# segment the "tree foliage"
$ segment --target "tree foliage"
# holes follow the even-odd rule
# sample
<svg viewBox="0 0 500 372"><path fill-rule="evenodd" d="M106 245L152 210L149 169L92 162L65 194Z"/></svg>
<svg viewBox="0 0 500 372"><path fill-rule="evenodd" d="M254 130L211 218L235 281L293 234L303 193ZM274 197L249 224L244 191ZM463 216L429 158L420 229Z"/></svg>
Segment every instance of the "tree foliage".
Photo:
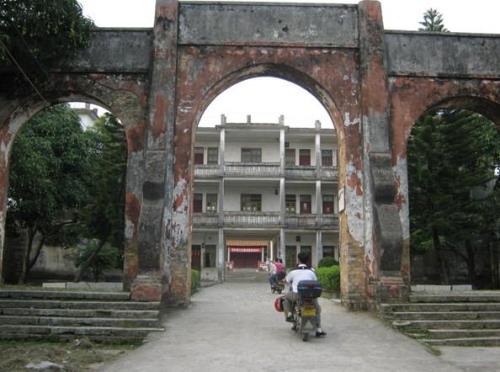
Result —
<svg viewBox="0 0 500 372"><path fill-rule="evenodd" d="M83 229L83 235L90 239L97 239L99 243L95 247L94 254L88 254L87 259L80 263L80 270L74 280L79 281L82 275L98 256L100 251L109 243L113 247L117 248L118 252L123 253L124 212L125 192L125 182L127 151L124 131L122 126L115 117L109 114L104 114L87 132L91 144L90 149L90 160L93 165L90 172L87 185L90 197L89 203L79 211Z"/></svg>
<svg viewBox="0 0 500 372"><path fill-rule="evenodd" d="M408 145L408 162L411 240L413 253L421 253L431 249L435 250L441 267L442 280L447 283L449 272L442 251L450 250L466 261L471 282L475 282L475 259L478 252L487 244L492 244L491 238L498 232L499 206L499 193L496 172L500 157L500 135L494 124L480 115L464 110L451 110L447 109L429 113L416 123L412 131Z"/></svg>
<svg viewBox="0 0 500 372"><path fill-rule="evenodd" d="M0 0L0 64L12 63L9 52L28 74L32 80L39 80L45 77L47 69L59 61L63 61L74 56L77 50L88 46L90 38L90 33L94 26L92 21L82 15L82 10L77 0L52 0L48 1L34 0Z"/></svg>
<svg viewBox="0 0 500 372"><path fill-rule="evenodd" d="M444 25L443 15L435 9L430 8L424 13L423 17L423 21L418 23L423 26L419 31L440 32L448 32Z"/></svg>
<svg viewBox="0 0 500 372"><path fill-rule="evenodd" d="M25 125L14 142L11 156L9 193L8 226L27 230L28 236L28 244L24 255L25 259L22 277L24 281L27 272L34 264L41 248L46 241L53 241L65 245L63 232L65 225L74 223L77 217L75 212L88 203L88 194L86 186L86 179L90 166L88 152L88 142L81 127L78 116L66 105L59 105L47 109L34 117ZM34 259L30 260L34 241L38 238L40 243Z"/></svg>

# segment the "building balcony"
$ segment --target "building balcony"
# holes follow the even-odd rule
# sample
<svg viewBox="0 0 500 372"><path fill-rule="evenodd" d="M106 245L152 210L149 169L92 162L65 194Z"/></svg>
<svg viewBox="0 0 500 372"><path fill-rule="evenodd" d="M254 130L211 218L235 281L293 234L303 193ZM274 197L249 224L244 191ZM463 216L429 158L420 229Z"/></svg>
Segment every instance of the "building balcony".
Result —
<svg viewBox="0 0 500 372"><path fill-rule="evenodd" d="M286 215L284 226L281 224L279 212L246 212L232 211L228 212L224 212L223 221L223 225L219 226L219 213L193 213L193 228L207 228L230 227L252 228L261 227L276 228L283 227L290 229L310 229L333 230L338 230L338 217L335 215L311 214L297 215L294 214Z"/></svg>
<svg viewBox="0 0 500 372"><path fill-rule="evenodd" d="M313 214L305 214L301 215L286 215L285 220L285 227L289 229L321 229L338 230L338 217L333 215Z"/></svg>
<svg viewBox="0 0 500 372"><path fill-rule="evenodd" d="M224 212L224 227L280 227L280 212Z"/></svg>
<svg viewBox="0 0 500 372"><path fill-rule="evenodd" d="M280 177L280 162L267 162L265 163L225 163L224 168L224 176L227 177Z"/></svg>
<svg viewBox="0 0 500 372"><path fill-rule="evenodd" d="M282 176L279 162L253 163L243 163L232 162L224 164L223 175L219 165L215 164L205 165L195 165L195 179L201 179L227 177L239 177L246 178L250 177L257 178L277 178ZM300 180L314 180L318 179L328 181L337 180L338 176L338 172L336 167L321 167L318 172L315 166L287 166L285 170L285 176L287 179Z"/></svg>

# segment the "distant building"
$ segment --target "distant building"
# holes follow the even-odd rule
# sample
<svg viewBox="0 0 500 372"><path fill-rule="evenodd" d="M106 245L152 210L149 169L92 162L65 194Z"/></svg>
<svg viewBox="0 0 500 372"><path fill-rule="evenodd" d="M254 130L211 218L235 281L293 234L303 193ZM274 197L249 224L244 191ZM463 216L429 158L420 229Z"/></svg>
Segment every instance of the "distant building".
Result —
<svg viewBox="0 0 500 372"><path fill-rule="evenodd" d="M285 125L283 116L278 123L252 123L249 115L246 123L227 123L223 114L220 125L210 128L201 127L197 129L193 159L195 166L193 201L192 266L201 270L203 279L215 280L223 278L225 268L257 268L260 263L280 256L289 268L295 265L297 252L304 251L310 253L311 263L314 267L323 256L332 256L338 259L338 203L337 144L336 131L332 129L323 129L317 120L314 128L292 128Z"/></svg>
<svg viewBox="0 0 500 372"><path fill-rule="evenodd" d="M83 128L87 128L93 125L99 117L97 108L91 108L91 106L89 103L85 103L85 107L72 107L72 110L79 116L81 124Z"/></svg>

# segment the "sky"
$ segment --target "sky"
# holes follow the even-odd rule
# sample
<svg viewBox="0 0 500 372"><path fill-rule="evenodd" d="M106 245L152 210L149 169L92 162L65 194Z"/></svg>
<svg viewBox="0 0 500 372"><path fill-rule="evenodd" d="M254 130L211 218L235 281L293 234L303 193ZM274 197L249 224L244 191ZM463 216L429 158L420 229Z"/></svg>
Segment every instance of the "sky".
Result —
<svg viewBox="0 0 500 372"><path fill-rule="evenodd" d="M248 114L252 115L252 122L278 122L279 115L284 114L286 124L292 126L314 126L315 120L321 120L323 127L333 127L331 121L322 105L310 94L298 86L280 79L270 78L255 78L237 84L220 94L206 110L200 122L200 126L212 126L219 123L221 114L225 114L229 122L245 121ZM445 27L452 32L500 34L500 0L381 0L385 30L418 30L425 11L430 8L436 9L443 15ZM79 0L85 15L93 19L98 27L153 27L155 0ZM337 1L329 0L312 0L310 1L291 1L297 3L359 3L352 0ZM273 0L270 2L291 2L280 0Z"/></svg>

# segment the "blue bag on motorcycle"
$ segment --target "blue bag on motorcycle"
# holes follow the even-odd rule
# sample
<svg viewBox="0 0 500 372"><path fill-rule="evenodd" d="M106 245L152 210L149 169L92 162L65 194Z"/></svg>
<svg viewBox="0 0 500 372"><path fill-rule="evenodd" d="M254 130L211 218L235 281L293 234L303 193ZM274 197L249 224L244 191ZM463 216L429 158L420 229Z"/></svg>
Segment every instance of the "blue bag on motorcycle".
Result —
<svg viewBox="0 0 500 372"><path fill-rule="evenodd" d="M303 297L312 298L317 298L321 296L321 294L322 290L321 285L318 281L314 280L303 280L298 283L298 287L297 287L299 295Z"/></svg>

